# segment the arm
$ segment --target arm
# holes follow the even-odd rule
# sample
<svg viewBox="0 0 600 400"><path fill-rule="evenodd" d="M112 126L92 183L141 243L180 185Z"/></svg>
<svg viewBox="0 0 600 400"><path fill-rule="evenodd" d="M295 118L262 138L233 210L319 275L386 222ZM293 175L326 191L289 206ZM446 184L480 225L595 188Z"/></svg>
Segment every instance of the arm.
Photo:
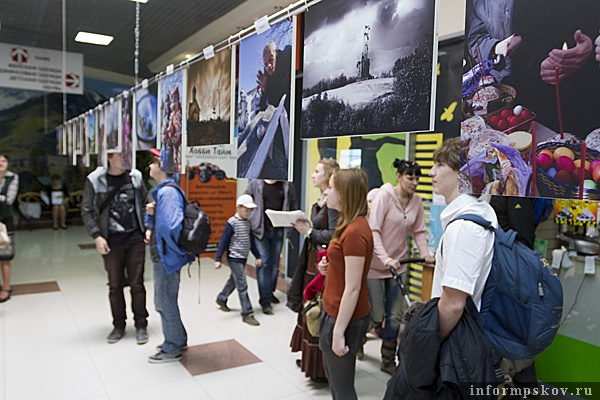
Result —
<svg viewBox="0 0 600 400"><path fill-rule="evenodd" d="M17 197L19 185L19 175L15 174L7 190L7 194L5 195L0 195L0 202L6 203L8 205L13 205Z"/></svg>
<svg viewBox="0 0 600 400"><path fill-rule="evenodd" d="M81 210L81 214L83 222L89 235L93 238L99 237L101 234L98 222L99 217L95 209L94 204L95 192L92 183L87 179L84 188L84 194L82 198Z"/></svg>
<svg viewBox="0 0 600 400"><path fill-rule="evenodd" d="M374 252L376 256L381 262L384 265L389 266L393 265L397 270L400 266L399 261L391 258L388 254L383 243L382 234L382 229L387 213L384 201L383 196L378 195L372 203L371 209L368 221L372 231L374 244ZM404 240L403 238L398 240Z"/></svg>
<svg viewBox="0 0 600 400"><path fill-rule="evenodd" d="M184 204L182 195L177 188L164 185L160 190L157 195L155 214L159 218L155 218L154 224L154 228L157 234L157 239L160 237L167 249L169 248L179 250L178 239L182 229L182 224L184 216L183 213Z"/></svg>
<svg viewBox="0 0 600 400"><path fill-rule="evenodd" d="M464 310L468 294L459 290L449 287L443 287L442 294L438 303L439 317L439 336L441 340L444 340L452 331L460 319Z"/></svg>
<svg viewBox="0 0 600 400"><path fill-rule="evenodd" d="M355 310L361 287L361 280L365 261L365 257L355 256L344 256L345 268L345 285L341 300L340 307L333 331L332 345L332 349L335 354L341 357L348 353L349 349L345 342L345 331Z"/></svg>
<svg viewBox="0 0 600 400"><path fill-rule="evenodd" d="M231 237L233 234L233 227L228 221L225 226L224 230L218 245L217 251L215 257L215 268L219 268L221 261L223 255L225 251L228 248ZM218 262L219 266L216 266Z"/></svg>
<svg viewBox="0 0 600 400"><path fill-rule="evenodd" d="M412 230L413 236L418 247L420 256L425 259L426 263L430 264L434 262L434 258L430 254L429 252L427 236L425 230L425 221L423 208L421 204L418 208L418 210L414 225L412 226Z"/></svg>
<svg viewBox="0 0 600 400"><path fill-rule="evenodd" d="M327 208L328 224L328 229L317 229L312 231L310 237L314 244L323 244L327 245L330 241L337 225L338 217L339 215L337 210Z"/></svg>

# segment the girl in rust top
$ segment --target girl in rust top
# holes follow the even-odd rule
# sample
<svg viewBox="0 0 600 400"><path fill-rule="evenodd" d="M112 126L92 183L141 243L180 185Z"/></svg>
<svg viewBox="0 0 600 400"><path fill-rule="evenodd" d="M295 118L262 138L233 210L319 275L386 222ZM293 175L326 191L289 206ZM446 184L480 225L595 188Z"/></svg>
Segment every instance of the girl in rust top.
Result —
<svg viewBox="0 0 600 400"><path fill-rule="evenodd" d="M320 348L323 353L323 362L333 399L348 400L357 399L354 383L356 354L360 346L368 324L370 312L366 280L373 254L373 237L366 218L367 206L368 179L366 173L359 169L337 170L330 180L326 193L328 207L339 212L338 223L328 249L328 259L324 258L319 262L318 269L326 278L323 296L323 312L320 328Z"/></svg>

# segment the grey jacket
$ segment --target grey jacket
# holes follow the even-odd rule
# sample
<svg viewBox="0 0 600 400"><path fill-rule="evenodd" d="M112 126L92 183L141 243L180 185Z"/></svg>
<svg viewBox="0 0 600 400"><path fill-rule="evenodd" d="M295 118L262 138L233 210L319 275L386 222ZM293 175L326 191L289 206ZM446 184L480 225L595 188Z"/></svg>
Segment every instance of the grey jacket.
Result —
<svg viewBox="0 0 600 400"><path fill-rule="evenodd" d="M83 199L82 197L81 215L86 229L89 235L94 238L101 236L108 240L109 206L106 206L99 215L99 208L108 194L107 181L107 169L104 167L99 167L88 175L85 185ZM144 228L144 221L145 207L147 196L147 190L142 178L141 172L137 170L131 170L129 174L135 190L136 215L138 220L138 225L143 234Z"/></svg>
<svg viewBox="0 0 600 400"><path fill-rule="evenodd" d="M254 236L259 239L262 239L264 234L264 223L265 213L263 197L264 181L259 179L255 179L250 181L245 192L253 197L254 202L257 206L255 210L251 213L248 219L251 225L251 229ZM282 182L284 192L283 211L289 211L297 209L297 204L294 186L287 182Z"/></svg>

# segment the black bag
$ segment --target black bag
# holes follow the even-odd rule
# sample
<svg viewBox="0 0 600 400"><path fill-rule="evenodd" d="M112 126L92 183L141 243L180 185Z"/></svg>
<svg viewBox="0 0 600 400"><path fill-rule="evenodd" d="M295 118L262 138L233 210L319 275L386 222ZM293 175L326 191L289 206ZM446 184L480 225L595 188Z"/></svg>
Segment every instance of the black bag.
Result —
<svg viewBox="0 0 600 400"><path fill-rule="evenodd" d="M168 183L164 186L171 186L177 189L182 194L184 202L184 218L182 224L182 229L178 241L179 246L194 255L198 255L204 252L209 240L211 232L210 222L206 213L200 207L197 201L189 202L181 188L174 184Z"/></svg>

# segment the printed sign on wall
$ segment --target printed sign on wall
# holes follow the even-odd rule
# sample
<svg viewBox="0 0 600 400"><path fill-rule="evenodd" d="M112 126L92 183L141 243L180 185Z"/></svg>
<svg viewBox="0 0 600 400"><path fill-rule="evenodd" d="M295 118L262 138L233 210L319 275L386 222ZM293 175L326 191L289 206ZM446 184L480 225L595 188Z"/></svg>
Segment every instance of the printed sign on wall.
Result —
<svg viewBox="0 0 600 400"><path fill-rule="evenodd" d="M83 64L83 54L66 52L66 69L63 70L63 52L34 47L0 43L0 86L21 89L63 93L63 89L70 94L83 94L84 85Z"/></svg>

